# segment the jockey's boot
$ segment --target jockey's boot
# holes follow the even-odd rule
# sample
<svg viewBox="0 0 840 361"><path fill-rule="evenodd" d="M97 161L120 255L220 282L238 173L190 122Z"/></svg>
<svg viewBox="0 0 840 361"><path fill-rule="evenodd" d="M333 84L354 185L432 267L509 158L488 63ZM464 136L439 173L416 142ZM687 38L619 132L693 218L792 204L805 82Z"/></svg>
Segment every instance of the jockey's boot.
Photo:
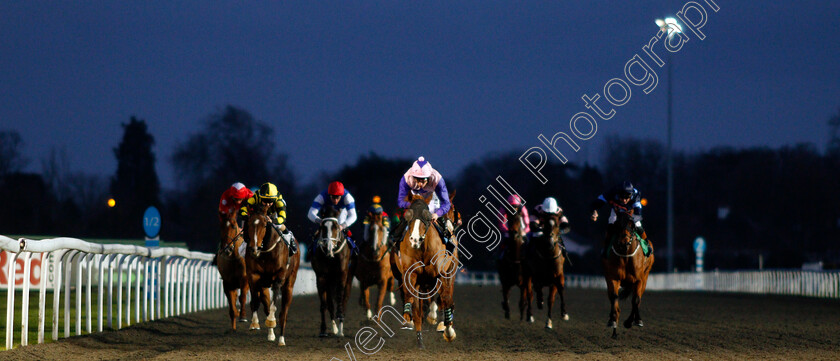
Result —
<svg viewBox="0 0 840 361"><path fill-rule="evenodd" d="M443 218L439 218L439 222L436 223L437 230L438 230L447 251L454 254L455 249L455 245L451 239L452 235L449 231L445 225L440 222Z"/></svg>
<svg viewBox="0 0 840 361"><path fill-rule="evenodd" d="M351 237L352 233L348 230L344 228L343 233L345 234L347 241L350 246L352 251L355 255L359 253L357 244L355 242Z"/></svg>
<svg viewBox="0 0 840 361"><path fill-rule="evenodd" d="M292 232L287 229L285 233L281 233L282 237L284 240L289 249L289 255L291 256L297 253L297 246L295 241L294 243Z"/></svg>
<svg viewBox="0 0 840 361"><path fill-rule="evenodd" d="M398 249L403 238L405 230L404 222L401 219L394 227L393 233L391 235L394 245L395 248Z"/></svg>
<svg viewBox="0 0 840 361"><path fill-rule="evenodd" d="M315 252L316 252L317 246L318 231L316 231L313 235L309 243L309 246L305 255L304 260L306 262L311 262Z"/></svg>

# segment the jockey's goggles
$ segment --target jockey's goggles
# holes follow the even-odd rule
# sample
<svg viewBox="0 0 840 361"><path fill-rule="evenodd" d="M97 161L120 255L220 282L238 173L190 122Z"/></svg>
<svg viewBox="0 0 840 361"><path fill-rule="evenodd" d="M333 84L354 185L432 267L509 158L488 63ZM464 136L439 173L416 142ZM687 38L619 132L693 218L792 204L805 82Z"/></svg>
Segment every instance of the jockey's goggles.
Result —
<svg viewBox="0 0 840 361"><path fill-rule="evenodd" d="M415 177L416 181L421 182L429 181L428 180L428 178L426 177Z"/></svg>

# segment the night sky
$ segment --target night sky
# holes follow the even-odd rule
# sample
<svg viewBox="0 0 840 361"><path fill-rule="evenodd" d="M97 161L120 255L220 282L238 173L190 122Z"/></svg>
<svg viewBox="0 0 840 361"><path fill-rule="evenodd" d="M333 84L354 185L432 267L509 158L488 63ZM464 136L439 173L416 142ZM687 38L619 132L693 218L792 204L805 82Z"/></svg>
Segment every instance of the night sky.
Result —
<svg viewBox="0 0 840 361"><path fill-rule="evenodd" d="M41 172L40 160L53 148L66 148L73 169L109 176L117 169L113 152L131 115L145 119L156 142L157 168L164 188L175 187L170 157L175 146L200 129L202 120L229 104L244 108L276 129L277 143L303 181L312 180L321 170L332 171L373 150L386 156L415 157L422 154L445 175L458 173L463 166L489 152L522 151L538 144L537 135L568 131L571 115L585 110L581 95L599 93L610 78L623 76L623 66L658 30L653 19L675 14L686 1L574 1L508 2L482 1L389 1L313 4L309 1L257 3L114 1L81 2L5 1L0 4L0 130L17 129L24 140L23 154L32 161L27 171ZM692 35L681 51L673 55L674 146L679 150L698 151L721 145L773 147L809 141L824 149L828 119L840 106L840 1L717 1L721 11L708 13L704 42ZM582 143L579 154L567 154L571 162L598 162L603 141L609 133L666 141L666 69L656 69L660 84L647 96L635 86L629 103L616 109L615 118L599 121L596 136Z"/></svg>

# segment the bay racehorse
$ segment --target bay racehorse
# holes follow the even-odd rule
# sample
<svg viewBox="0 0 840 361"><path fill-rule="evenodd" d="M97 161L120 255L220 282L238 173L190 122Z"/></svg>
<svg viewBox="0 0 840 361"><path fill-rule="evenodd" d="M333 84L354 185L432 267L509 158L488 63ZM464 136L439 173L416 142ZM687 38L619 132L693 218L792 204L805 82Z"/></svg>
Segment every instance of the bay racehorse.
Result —
<svg viewBox="0 0 840 361"><path fill-rule="evenodd" d="M648 244L650 248L650 256L645 256L641 244L641 238L637 233L632 209L628 212L617 212L617 217L608 236L613 239L608 239L609 244L606 258L602 260L604 269L608 295L611 305L611 311L607 326L613 328L612 338L617 338L617 322L620 313L619 298L624 299L632 293L632 311L624 323L624 328L630 328L634 325L639 327L643 326L639 311L640 303L654 259L652 245Z"/></svg>
<svg viewBox="0 0 840 361"><path fill-rule="evenodd" d="M223 220L221 224L220 246L216 256L216 263L223 282L223 289L228 301L231 329L235 332L237 319L243 322L247 322L244 311L247 293L249 292L249 287L244 257L244 240L243 233L236 221L236 212L223 215ZM237 291L239 291L239 308L237 308Z"/></svg>
<svg viewBox="0 0 840 361"><path fill-rule="evenodd" d="M300 262L300 253L290 255L288 247L266 214L267 207L257 205L250 213L246 227L248 238L248 245L245 259L251 293L251 299L252 321L249 329L256 330L260 329L258 311L261 303L267 315L265 325L269 329L268 336L269 341L275 341L274 329L278 321L275 317L278 301L281 301L279 309L279 346L285 346L285 327L295 282ZM290 242L298 242L294 238Z"/></svg>
<svg viewBox="0 0 840 361"><path fill-rule="evenodd" d="M365 240L359 247L359 253L353 274L359 280L361 293L360 298L360 305L366 309L366 319L371 319L374 314L378 315L383 304L386 294L390 294L391 304L395 301L392 287L394 279L388 255L392 244L388 240L389 229L385 226L383 213L369 215L368 234L363 235ZM370 288L373 284L378 286L378 296L376 304L375 313L371 310L370 299Z"/></svg>
<svg viewBox="0 0 840 361"><path fill-rule="evenodd" d="M542 303L542 287L549 287L546 328L552 329L552 311L555 298L559 292L560 298L560 313L563 320L569 319L566 309L564 294L565 283L564 270L565 256L561 234L565 230L561 228L561 222L562 214L540 212L538 216L540 220L537 231L541 230L542 234L532 238L526 253L524 270L525 283L529 285L527 305L527 314L531 314L532 291L536 290L538 306Z"/></svg>
<svg viewBox="0 0 840 361"><path fill-rule="evenodd" d="M330 205L325 205L319 215L321 219L318 231L319 238L316 243L311 263L316 276L317 289L320 301L321 322L319 336L324 337L328 336L326 321L326 312L329 312L331 323L331 333L340 337L344 336L343 327L344 313L352 280L349 270L351 255L351 248L348 243L346 234L342 231L339 222L340 211Z"/></svg>
<svg viewBox="0 0 840 361"><path fill-rule="evenodd" d="M504 238L503 242L505 251L497 263L497 268L502 288L502 306L506 319L510 319L509 296L510 290L515 286L519 288L520 292L519 311L520 309L520 321L525 320L533 323L533 317L530 313L530 308L526 319L526 304L528 297L527 293L529 289L523 270L523 252L526 239L525 228L527 220L524 219L522 211L515 214L506 211L507 217L508 236Z"/></svg>
<svg viewBox="0 0 840 361"><path fill-rule="evenodd" d="M404 212L404 220L400 226L408 227L399 245L391 255L396 269L395 277L400 281L404 304L404 321L413 322L417 337L418 346L423 348L422 333L422 313L424 301L429 302L436 293L440 294L441 307L444 312L444 327L443 336L446 341L455 340L456 334L453 326L454 306L453 292L455 275L458 271L457 248L454 255L447 252L440 235L435 227L428 206L432 198L419 195L410 196L411 206Z"/></svg>

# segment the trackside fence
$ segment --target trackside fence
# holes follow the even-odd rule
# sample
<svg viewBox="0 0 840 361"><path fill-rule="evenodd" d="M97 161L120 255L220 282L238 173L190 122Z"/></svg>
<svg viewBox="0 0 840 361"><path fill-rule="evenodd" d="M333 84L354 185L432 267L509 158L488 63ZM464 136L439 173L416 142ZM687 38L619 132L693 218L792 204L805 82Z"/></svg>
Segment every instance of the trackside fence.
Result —
<svg viewBox="0 0 840 361"><path fill-rule="evenodd" d="M58 238L41 240L13 239L0 235L0 271L0 288L6 288L5 349L14 347L15 331L19 331L20 346L29 344L30 302L38 302L37 343L44 343L45 336L57 341L60 333L60 319L63 315L63 337L82 334L83 328L87 333L100 332L105 328L118 329L136 323L219 307L226 305L218 272L211 264L214 255L177 248L150 248L128 245L108 245L91 243L72 238ZM37 301L30 301L30 288L38 287ZM52 299L50 319L46 308L48 296ZM47 323L51 323L51 334L46 336ZM21 298L19 302L15 299L17 293Z"/></svg>
<svg viewBox="0 0 840 361"><path fill-rule="evenodd" d="M647 285L648 291L673 291L677 290L788 295L823 298L840 298L840 271L767 270L762 271L725 271L670 273L656 273L650 275ZM456 283L476 285L499 285L498 273L492 272L480 272L470 271L457 274ZM603 276L565 274L566 287L581 288L606 289L606 283Z"/></svg>

